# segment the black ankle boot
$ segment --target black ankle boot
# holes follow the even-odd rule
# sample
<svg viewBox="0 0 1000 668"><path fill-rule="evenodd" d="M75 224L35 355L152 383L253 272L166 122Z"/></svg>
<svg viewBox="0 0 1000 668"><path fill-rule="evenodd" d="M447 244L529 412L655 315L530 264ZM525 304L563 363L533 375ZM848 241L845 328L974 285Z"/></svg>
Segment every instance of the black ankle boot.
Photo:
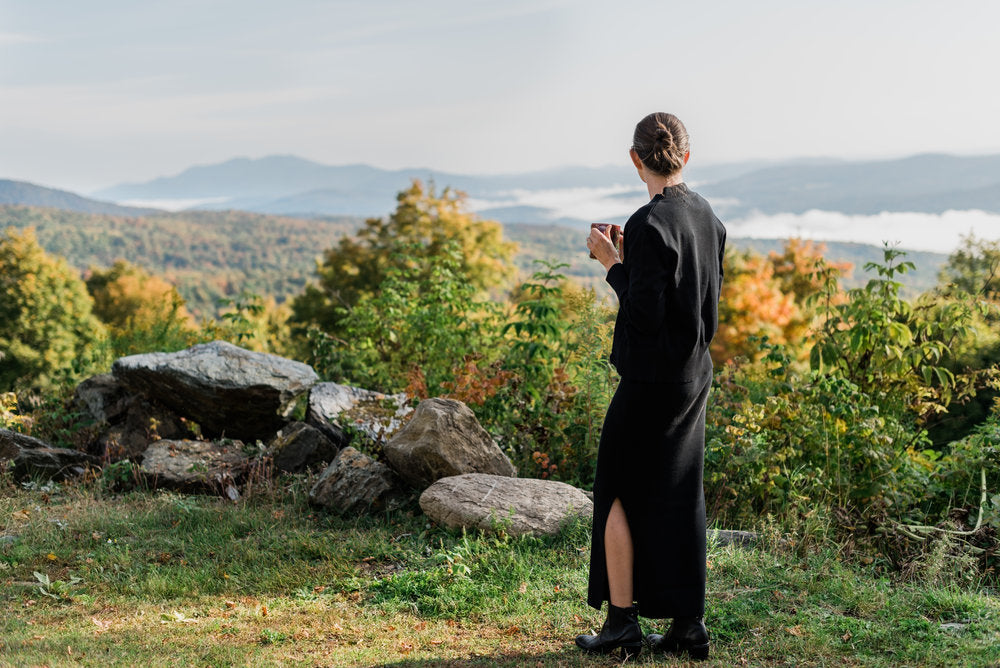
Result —
<svg viewBox="0 0 1000 668"><path fill-rule="evenodd" d="M606 654L622 647L625 659L639 654L642 646L642 633L637 620L638 610L635 605L625 608L614 606L609 603L608 615L599 635L580 635L576 637L576 644L587 652Z"/></svg>
<svg viewBox="0 0 1000 668"><path fill-rule="evenodd" d="M703 660L708 658L709 650L709 636L701 615L693 617L678 617L673 620L668 631L665 635L655 634L646 635L646 641L654 651L661 651L674 654L686 652L695 660Z"/></svg>

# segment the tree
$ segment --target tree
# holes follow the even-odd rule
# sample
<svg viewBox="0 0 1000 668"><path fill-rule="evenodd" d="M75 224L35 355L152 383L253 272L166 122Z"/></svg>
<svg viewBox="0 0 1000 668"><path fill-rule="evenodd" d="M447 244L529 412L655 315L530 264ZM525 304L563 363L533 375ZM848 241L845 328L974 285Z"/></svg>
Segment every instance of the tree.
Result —
<svg viewBox="0 0 1000 668"><path fill-rule="evenodd" d="M31 227L22 232L10 227L0 239L0 389L22 388L34 390L46 389L63 381L70 381L82 376L104 361L104 349L98 345L106 336L105 326L92 314L92 301L83 282L62 258L49 256L40 246Z"/></svg>
<svg viewBox="0 0 1000 668"><path fill-rule="evenodd" d="M94 301L94 313L115 333L124 333L131 330L148 330L158 326L175 325L179 327L194 326L195 322L185 306L185 302L173 285L135 265L119 259L111 268L104 271L92 269L86 280L86 286Z"/></svg>
<svg viewBox="0 0 1000 668"><path fill-rule="evenodd" d="M963 245L950 255L946 264L942 269L939 276L940 283L966 293L995 301L1000 301L1000 241L990 241L976 238L971 234L963 237Z"/></svg>
<svg viewBox="0 0 1000 668"><path fill-rule="evenodd" d="M501 226L496 222L479 220L465 209L465 195L447 188L437 195L432 184L427 188L418 180L414 180L409 188L399 193L397 209L388 219L370 218L355 237L343 237L335 247L326 251L322 263L317 267L318 283L310 285L292 304L293 320L300 332L310 324L318 325L326 332L337 332L347 309L358 303L362 296L373 294L394 268L411 272L415 267L422 278L429 277L437 260L443 256L445 247L452 243L457 244L460 258L457 276L481 292L502 284L515 273L511 261L516 245L503 240ZM407 246L416 244L416 250L403 254L396 252L401 245Z"/></svg>

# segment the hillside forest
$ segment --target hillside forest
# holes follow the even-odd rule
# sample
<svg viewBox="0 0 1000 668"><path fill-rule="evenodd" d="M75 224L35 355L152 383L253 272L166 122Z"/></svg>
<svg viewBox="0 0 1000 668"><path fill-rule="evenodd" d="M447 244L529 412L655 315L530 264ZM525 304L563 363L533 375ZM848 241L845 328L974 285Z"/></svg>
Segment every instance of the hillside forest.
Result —
<svg viewBox="0 0 1000 668"><path fill-rule="evenodd" d="M530 260L499 224L469 214L461 193L416 182L398 194L396 210L388 217L296 219L229 211L121 217L6 206L0 244L0 426L39 436L64 446L80 447L90 426L72 409L71 390L82 378L107 371L120 355L173 350L216 339L310 363L322 379L388 392L405 391L412 401L437 395L466 402L525 477L551 478L590 488L602 419L618 379L607 360L615 311L594 264L574 256L572 266L552 257ZM728 248L718 334L712 348L716 371L706 427L705 488L709 521L732 528L754 528L766 517L805 544L830 538L895 572L918 569L932 549L950 556L942 576L960 581L979 576L996 582L1000 492L1000 242L969 238L938 270L923 267L926 288L904 290L904 281L919 268L920 258L888 246L862 267L828 257L823 245L792 239L775 249ZM568 236L546 242L539 230L519 230L524 246L569 245Z"/></svg>

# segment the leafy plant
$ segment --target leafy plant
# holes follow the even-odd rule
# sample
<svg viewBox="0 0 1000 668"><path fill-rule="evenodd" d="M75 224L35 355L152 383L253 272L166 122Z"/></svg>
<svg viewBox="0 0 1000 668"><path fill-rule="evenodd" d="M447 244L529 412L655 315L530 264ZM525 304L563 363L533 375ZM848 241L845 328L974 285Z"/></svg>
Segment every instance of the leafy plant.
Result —
<svg viewBox="0 0 1000 668"><path fill-rule="evenodd" d="M64 602L69 602L73 601L75 596L74 589L83 580L78 577L72 575L68 581L58 580L50 580L48 575L35 571L33 574L36 580L40 583L38 587L39 593L54 600Z"/></svg>

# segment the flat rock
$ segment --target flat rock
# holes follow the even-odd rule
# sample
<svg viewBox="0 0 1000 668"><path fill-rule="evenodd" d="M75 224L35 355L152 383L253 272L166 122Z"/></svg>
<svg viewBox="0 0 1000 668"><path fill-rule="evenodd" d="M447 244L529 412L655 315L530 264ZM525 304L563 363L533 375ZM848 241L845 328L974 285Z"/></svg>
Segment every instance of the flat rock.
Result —
<svg viewBox="0 0 1000 668"><path fill-rule="evenodd" d="M377 446L383 446L388 438L400 428L406 416L413 410L407 403L406 393L390 395L356 387L329 382L315 384L310 390L306 422L321 431L338 447L345 447L351 443L351 431L361 434L365 439Z"/></svg>
<svg viewBox="0 0 1000 668"><path fill-rule="evenodd" d="M286 472L299 472L309 467L332 462L339 449L322 431L304 422L293 422L282 429L268 445L275 466L278 470Z"/></svg>
<svg viewBox="0 0 1000 668"><path fill-rule="evenodd" d="M386 458L394 470L413 486L422 489L441 478L469 473L484 473L511 477L516 475L516 470L510 461L480 424L470 409L463 403L454 399L431 398L421 402L410 420L384 447Z"/></svg>
<svg viewBox="0 0 1000 668"><path fill-rule="evenodd" d="M0 461L13 459L21 453L22 449L45 448L50 448L51 445L38 439L8 429L0 428Z"/></svg>
<svg viewBox="0 0 1000 668"><path fill-rule="evenodd" d="M593 504L581 490L565 483L550 480L519 478L475 473L443 478L435 482L422 493L419 503L425 514L437 523L453 528L463 527L490 530L502 527L511 534L551 535L557 533L564 524L578 518L592 518Z"/></svg>
<svg viewBox="0 0 1000 668"><path fill-rule="evenodd" d="M388 467L352 447L345 447L325 470L309 494L310 502L342 515L350 515L365 512L377 512L399 508L406 502L407 494L402 490L401 482Z"/></svg>
<svg viewBox="0 0 1000 668"><path fill-rule="evenodd" d="M88 468L99 464L99 459L86 453L72 449L48 447L34 447L32 448L23 448L17 456L13 458L13 474L15 479L20 481L31 478L37 478L57 481L82 475Z"/></svg>
<svg viewBox="0 0 1000 668"><path fill-rule="evenodd" d="M112 374L126 387L158 402L182 416L193 420L200 425L204 434L211 436L223 435L246 440L269 440L283 425L294 407L296 398L316 383L318 377L308 365L274 355L249 351L224 341L214 341L174 353L151 353L120 358L112 365Z"/></svg>
<svg viewBox="0 0 1000 668"><path fill-rule="evenodd" d="M249 462L247 455L242 451L243 443L239 441L211 442L186 440L160 440L151 444L145 452L140 469L151 481L153 486L186 491L213 491L226 490L236 480L242 476Z"/></svg>
<svg viewBox="0 0 1000 668"><path fill-rule="evenodd" d="M707 533L709 540L715 540L719 546L724 546L733 545L739 547L752 547L759 543L760 539L757 533L745 531L717 529L710 529Z"/></svg>

